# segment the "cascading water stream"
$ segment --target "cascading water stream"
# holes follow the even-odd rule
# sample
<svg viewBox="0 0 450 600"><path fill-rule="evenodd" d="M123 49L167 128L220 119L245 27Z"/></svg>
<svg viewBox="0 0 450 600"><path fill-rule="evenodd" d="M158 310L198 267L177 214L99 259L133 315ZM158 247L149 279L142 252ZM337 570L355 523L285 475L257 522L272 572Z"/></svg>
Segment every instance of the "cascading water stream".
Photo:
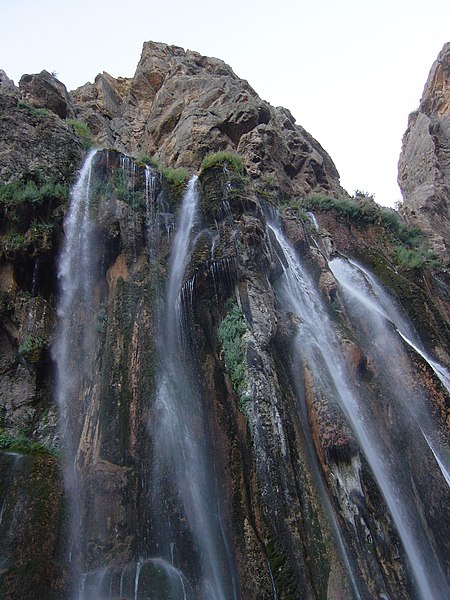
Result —
<svg viewBox="0 0 450 600"><path fill-rule="evenodd" d="M181 292L183 280L192 249L191 233L195 224L198 199L197 178L193 177L189 183L183 199L177 228L172 247L161 340L161 363L151 433L153 444L154 479L153 512L159 516L155 534L159 540L158 551L167 562L194 563L193 570L200 570L199 579L193 586L197 588L199 597L205 600L228 600L236 597L235 587L227 542L223 532L219 507L220 499L216 492L214 466L211 457L207 420L201 394L192 372L192 354L183 343L187 336L182 332L185 321ZM177 501L187 522L196 550L190 551L191 557L183 556L183 551L175 543L179 522L173 522L173 515L168 514L163 490L167 484L167 476L171 480L168 489L176 488Z"/></svg>
<svg viewBox="0 0 450 600"><path fill-rule="evenodd" d="M155 256L158 231L156 224L156 186L157 176L146 164L145 171L145 195L146 215L147 247L150 263L154 260Z"/></svg>
<svg viewBox="0 0 450 600"><path fill-rule="evenodd" d="M64 223L65 239L58 266L58 277L60 285L60 294L57 312L59 320L56 339L53 349L53 355L56 365L56 399L60 412L60 424L64 458L63 462L65 487L70 506L70 552L69 561L75 589L72 593L74 598L78 598L78 583L81 575L80 548L80 528L79 485L76 462L76 457L78 441L76 419L77 407L71 404L78 385L85 373L90 361L92 345L90 330L80 319L87 319L90 312L91 292L93 285L92 237L93 227L90 218L90 189L92 166L97 150L89 151L70 196L70 206Z"/></svg>
<svg viewBox="0 0 450 600"><path fill-rule="evenodd" d="M425 394L410 390L405 394L406 386L395 384L399 376L393 371L400 361L405 365L404 369L408 369L408 359L400 340L406 342L410 348L419 354L432 369L448 392L450 392L450 376L447 369L432 359L425 351L413 328L401 314L397 307L372 274L355 262L347 259L335 258L329 262L329 266L340 286L349 310L356 322L370 334L366 338L366 343L376 339L376 344L369 344L375 353L384 373L391 373L389 395L397 399L403 410L410 413L431 450L447 483L450 477L450 450L439 436L438 429L433 421Z"/></svg>
<svg viewBox="0 0 450 600"><path fill-rule="evenodd" d="M335 333L316 287L278 226L270 225L283 255L281 261L284 266L284 272L280 281L279 298L283 305L297 315L300 321L297 337L297 359L309 363L321 386L334 396L346 417L370 466L391 514L409 561L419 597L423 600L439 600L448 596L448 587L434 552L410 498L404 492L400 475L402 466L391 457L393 465L384 459L385 453L380 443L361 402L352 388Z"/></svg>

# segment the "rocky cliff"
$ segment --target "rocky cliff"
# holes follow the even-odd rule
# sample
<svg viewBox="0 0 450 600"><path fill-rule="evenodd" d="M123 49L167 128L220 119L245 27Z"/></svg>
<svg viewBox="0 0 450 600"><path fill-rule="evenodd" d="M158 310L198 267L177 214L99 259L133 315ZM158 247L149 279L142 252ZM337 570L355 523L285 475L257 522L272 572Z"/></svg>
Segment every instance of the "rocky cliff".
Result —
<svg viewBox="0 0 450 600"><path fill-rule="evenodd" d="M0 71L1 134L0 331L0 593L5 600L72 597L82 600L210 598L332 600L358 598L439 599L447 592L449 473L447 465L449 414L449 297L444 268L426 248L423 235L365 196L349 198L328 155L285 109L271 107L221 61L176 47L148 42L133 79L115 79L104 73L72 94L48 72L22 77L18 88ZM93 137L102 149L85 153Z"/></svg>
<svg viewBox="0 0 450 600"><path fill-rule="evenodd" d="M399 173L398 180L404 199L402 212L409 223L416 225L426 232L436 252L447 265L450 259L449 251L450 229L450 50L450 43L446 43L432 67L418 109L409 115L408 128L403 139L403 145L399 163Z"/></svg>

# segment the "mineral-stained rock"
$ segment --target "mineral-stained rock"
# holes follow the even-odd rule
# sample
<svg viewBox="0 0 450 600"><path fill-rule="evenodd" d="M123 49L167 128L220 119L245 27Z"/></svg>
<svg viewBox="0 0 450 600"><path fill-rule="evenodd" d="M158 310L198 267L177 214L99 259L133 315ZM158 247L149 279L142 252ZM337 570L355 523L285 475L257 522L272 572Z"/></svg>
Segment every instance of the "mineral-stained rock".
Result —
<svg viewBox="0 0 450 600"><path fill-rule="evenodd" d="M196 52L160 43L148 42L143 45L143 52L134 77L130 79L115 79L105 73L96 77L94 84L86 84L70 94L80 118L88 123L98 141L135 155L153 155L165 165L197 169L206 153L221 150L235 150L243 157L250 175L254 178L264 177L281 187L283 194L304 194L315 189L328 191L338 195L346 194L339 185L339 175L331 159L316 140L297 124L289 111L283 108L275 108L259 98L247 82L237 77L229 66L220 60L203 56Z"/></svg>
<svg viewBox="0 0 450 600"><path fill-rule="evenodd" d="M400 157L398 182L401 188L404 200L402 211L408 222L421 228L429 237L432 247L446 264L450 261L450 240L450 43L446 43L431 69L418 110L410 114L407 131L404 136L402 152Z"/></svg>

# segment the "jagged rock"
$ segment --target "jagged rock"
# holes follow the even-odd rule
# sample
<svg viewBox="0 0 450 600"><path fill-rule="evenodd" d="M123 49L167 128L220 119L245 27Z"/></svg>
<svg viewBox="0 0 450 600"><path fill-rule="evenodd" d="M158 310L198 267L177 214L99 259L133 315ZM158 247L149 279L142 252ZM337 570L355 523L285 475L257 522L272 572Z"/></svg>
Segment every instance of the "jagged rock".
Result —
<svg viewBox="0 0 450 600"><path fill-rule="evenodd" d="M0 69L0 92L5 93L11 94L15 96L19 96L19 91L12 80L10 79L4 71Z"/></svg>
<svg viewBox="0 0 450 600"><path fill-rule="evenodd" d="M410 114L407 131L404 136L402 151L399 162L399 173L398 180L404 199L402 212L409 223L420 227L429 237L432 247L444 262L448 263L450 259L450 80L450 43L446 43L432 67L426 84L418 110Z"/></svg>
<svg viewBox="0 0 450 600"><path fill-rule="evenodd" d="M105 73L96 77L94 84L87 84L71 93L71 97L80 118L88 123L100 143L112 146L135 155L145 154L154 156L164 164L177 167L182 166L193 170L198 168L206 153L221 150L236 150L244 159L248 171L253 178L275 183L285 195L303 195L314 189L325 190L338 195L345 194L339 184L339 175L331 159L316 140L297 124L288 110L273 107L259 98L248 82L237 77L229 66L220 60L203 56L199 53L172 46L147 41L143 47L142 55L134 77L130 79L115 79Z"/></svg>
<svg viewBox="0 0 450 600"><path fill-rule="evenodd" d="M47 71L43 70L40 74L27 74L22 76L19 82L19 88L22 100L31 106L37 108L41 108L50 110L62 118L73 117L74 113L65 85L54 76Z"/></svg>

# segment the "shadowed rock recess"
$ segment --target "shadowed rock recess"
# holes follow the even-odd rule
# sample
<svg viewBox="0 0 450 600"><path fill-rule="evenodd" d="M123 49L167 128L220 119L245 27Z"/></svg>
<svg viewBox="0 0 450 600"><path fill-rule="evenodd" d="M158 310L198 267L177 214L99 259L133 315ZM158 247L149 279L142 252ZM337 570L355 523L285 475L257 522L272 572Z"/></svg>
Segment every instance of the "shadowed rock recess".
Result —
<svg viewBox="0 0 450 600"><path fill-rule="evenodd" d="M0 596L5 600L272 600L440 600L449 596L450 408L448 237L448 43L432 69L419 112L411 117L400 164L405 218L362 193L352 198L339 186L339 176L330 157L285 109L268 105L222 61L166 44L146 42L134 78L113 78L105 72L72 93L48 71L22 77L18 87L0 70Z"/></svg>

